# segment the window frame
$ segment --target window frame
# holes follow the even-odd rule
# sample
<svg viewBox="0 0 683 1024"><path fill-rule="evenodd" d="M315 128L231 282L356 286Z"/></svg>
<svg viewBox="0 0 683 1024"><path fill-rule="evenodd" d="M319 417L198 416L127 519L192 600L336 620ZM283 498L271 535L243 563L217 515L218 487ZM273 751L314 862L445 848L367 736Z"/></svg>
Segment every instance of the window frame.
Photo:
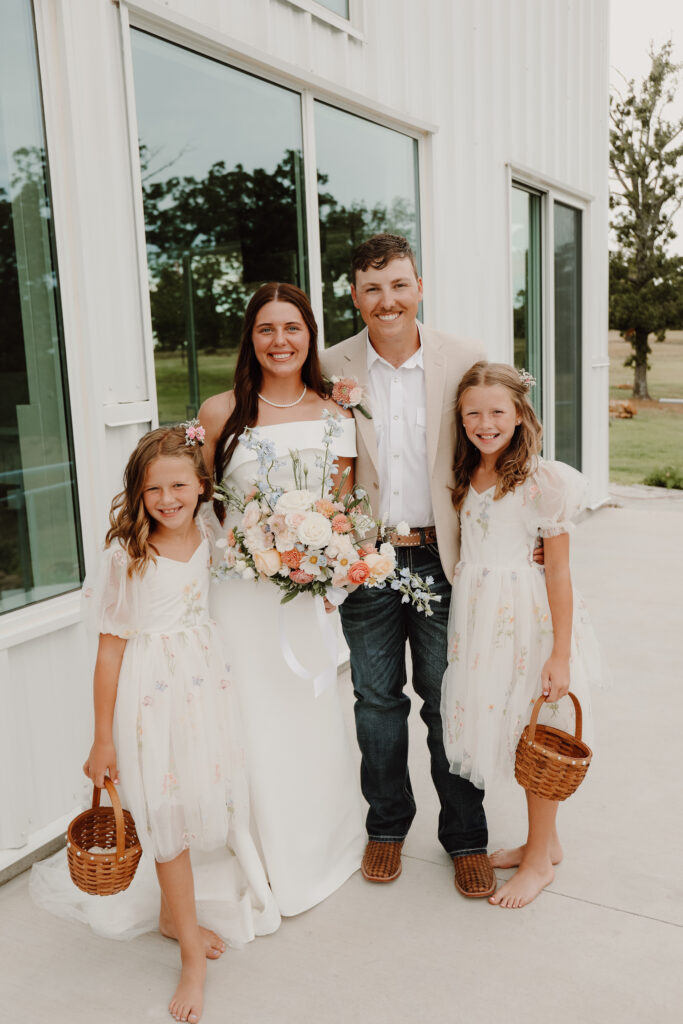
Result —
<svg viewBox="0 0 683 1024"><path fill-rule="evenodd" d="M308 14L312 17L364 43L365 41L363 0L349 0L349 15L347 20L316 0L280 0Z"/></svg>
<svg viewBox="0 0 683 1024"><path fill-rule="evenodd" d="M549 459L555 459L555 369L555 250L554 205L556 201L581 213L580 266L581 314L580 392L581 396L580 451L581 465L586 464L584 444L588 435L587 412L592 370L602 368L604 361L590 358L587 345L589 325L590 282L587 275L588 255L587 248L590 235L590 215L595 196L538 173L522 165L507 162L505 171L507 214L508 292L508 310L512 310L513 292L511 259L512 231L512 191L515 186L535 193L541 197L541 280L542 388L543 456ZM514 354L514 339L513 320L511 314L508 319L508 358L512 363Z"/></svg>
<svg viewBox="0 0 683 1024"><path fill-rule="evenodd" d="M63 111L65 100L58 87L57 56L49 29L50 11L45 9L46 0L31 0L33 33L47 168L47 187L50 198L52 230L51 245L54 272L58 282L58 299L56 311L61 337L61 374L70 448L73 456L76 539L83 569L87 571L87 551L92 539L92 516L87 514L90 496L87 484L89 468L92 464L93 439L87 435L88 416L81 404L72 400L72 395L82 395L87 386L81 362L73 344L72 326L80 317L80 300L75 296L72 275L60 273L60 268L72 266L72 261L67 240L69 229L65 223L76 219L72 189L64 174L64 167L71 169L70 131L64 129ZM81 583L64 593L44 598L3 613L0 617L0 653L13 647L80 621ZM51 89L44 88L47 81L51 81Z"/></svg>

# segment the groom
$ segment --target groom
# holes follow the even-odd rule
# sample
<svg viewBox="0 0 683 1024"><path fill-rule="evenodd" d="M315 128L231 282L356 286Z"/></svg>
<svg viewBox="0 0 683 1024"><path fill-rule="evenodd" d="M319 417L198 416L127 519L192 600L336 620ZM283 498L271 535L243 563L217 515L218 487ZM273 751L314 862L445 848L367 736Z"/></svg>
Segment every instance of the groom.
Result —
<svg viewBox="0 0 683 1024"><path fill-rule="evenodd" d="M426 725L432 777L440 802L438 838L454 863L456 888L467 897L485 897L495 892L496 882L486 851L488 839L482 791L450 771L443 747L440 707L441 683L447 662L447 628L452 578L459 551L459 523L450 498L456 425L454 405L457 386L464 372L484 355L481 349L423 326L416 318L423 291L414 256L406 238L382 233L364 242L353 252L351 296L367 327L358 334L325 351L321 359L327 374L354 377L364 389L372 420L356 413L357 445L356 482L368 492L374 515L390 528L389 540L396 548L398 568L406 566L424 578L433 577L432 591L442 596L429 618L403 602L397 590L357 588L340 608L344 633L350 649L357 736L362 755L361 787L369 806L366 824L369 838L360 870L369 882L391 882L401 874L401 848L416 812L408 768L408 715L411 701L404 691L406 681L405 644L410 643L414 690L423 703L419 713Z"/></svg>

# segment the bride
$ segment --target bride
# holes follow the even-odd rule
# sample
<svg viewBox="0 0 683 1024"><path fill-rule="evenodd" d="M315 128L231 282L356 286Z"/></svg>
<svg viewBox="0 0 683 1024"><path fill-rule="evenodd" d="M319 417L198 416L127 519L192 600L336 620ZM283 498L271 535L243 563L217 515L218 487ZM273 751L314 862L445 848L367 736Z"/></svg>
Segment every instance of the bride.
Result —
<svg viewBox="0 0 683 1024"><path fill-rule="evenodd" d="M227 580L213 585L211 612L223 631L240 700L244 730L253 826L279 910L286 917L302 912L330 895L359 867L365 844L365 828L355 764L345 728L336 685L315 697L312 685L292 672L282 655L278 630L283 629L297 659L309 670L317 671L327 658L311 594L303 593L285 606L280 605L281 591L268 581ZM308 488L314 492L322 480L315 460L323 452L324 409L343 416L342 433L333 440L338 480L346 467L351 469L346 487L352 484L356 429L351 413L331 403L323 382L317 350L317 327L307 295L292 284L270 283L259 288L247 306L235 374L234 389L208 398L198 414L206 433L203 457L216 479L245 494L253 488L257 471L256 455L238 440L246 426L257 427L259 434L273 442L282 467L270 475L271 482L288 490L295 487L289 453L296 448L308 469ZM222 531L235 524L238 515L229 511Z"/></svg>

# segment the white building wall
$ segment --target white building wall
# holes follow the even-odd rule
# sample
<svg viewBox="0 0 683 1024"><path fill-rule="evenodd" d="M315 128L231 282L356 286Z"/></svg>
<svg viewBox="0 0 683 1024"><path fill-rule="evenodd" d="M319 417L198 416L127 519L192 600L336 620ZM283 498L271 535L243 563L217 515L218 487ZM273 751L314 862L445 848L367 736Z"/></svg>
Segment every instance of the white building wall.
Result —
<svg viewBox="0 0 683 1024"><path fill-rule="evenodd" d="M423 262L426 322L445 331L483 340L492 358L512 359L510 264L510 165L533 176L532 183L584 209L583 467L593 482L594 502L607 494L607 186L608 0L352 0L350 29L310 0L34 0L43 90L86 565L90 566L106 526L106 513L127 456L139 436L155 422L156 406L132 86L127 33L127 22L403 130L420 139ZM80 769L90 738L90 661L76 595L70 595L2 617L0 635L0 869L25 851L1 853L57 826L82 794Z"/></svg>

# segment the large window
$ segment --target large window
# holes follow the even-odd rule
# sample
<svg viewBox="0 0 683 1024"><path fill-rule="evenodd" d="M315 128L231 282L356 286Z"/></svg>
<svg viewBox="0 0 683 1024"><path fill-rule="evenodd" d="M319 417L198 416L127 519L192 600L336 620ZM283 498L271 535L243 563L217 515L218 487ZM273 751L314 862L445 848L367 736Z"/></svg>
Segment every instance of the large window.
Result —
<svg viewBox="0 0 683 1024"><path fill-rule="evenodd" d="M131 32L157 390L160 423L193 417L204 398L231 387L243 313L249 296L268 279L292 282L309 291L301 95L136 29ZM420 258L417 141L406 135L317 101L314 105L316 153L311 144L304 157L317 167L324 338L327 345L338 341L363 327L350 299L348 270L352 248L376 231L406 234Z"/></svg>
<svg viewBox="0 0 683 1024"><path fill-rule="evenodd" d="M315 120L318 176L325 340L327 345L335 343L355 333L363 327L362 319L349 300L349 266L352 249L366 238L380 231L404 235L409 239L419 259L419 220L417 142L405 135L322 103L315 103Z"/></svg>
<svg viewBox="0 0 683 1024"><path fill-rule="evenodd" d="M542 339L541 214L541 196L515 184L512 189L511 231L512 245L512 285L514 353L514 365L519 369L524 368L533 374L537 382L531 393L536 412L542 414Z"/></svg>
<svg viewBox="0 0 683 1024"><path fill-rule="evenodd" d="M250 295L266 280L282 280L307 289L300 97L296 94L144 33L133 30L132 38L159 415L161 423L193 417L204 398L231 386L243 312Z"/></svg>
<svg viewBox="0 0 683 1024"><path fill-rule="evenodd" d="M581 211L559 202L554 202L554 298L555 346L555 457L577 468L581 469L581 353L582 343L581 320Z"/></svg>
<svg viewBox="0 0 683 1024"><path fill-rule="evenodd" d="M75 478L59 312L58 284L54 256L48 173L32 15L30 0L5 0L0 7L0 613L80 587L82 572Z"/></svg>

